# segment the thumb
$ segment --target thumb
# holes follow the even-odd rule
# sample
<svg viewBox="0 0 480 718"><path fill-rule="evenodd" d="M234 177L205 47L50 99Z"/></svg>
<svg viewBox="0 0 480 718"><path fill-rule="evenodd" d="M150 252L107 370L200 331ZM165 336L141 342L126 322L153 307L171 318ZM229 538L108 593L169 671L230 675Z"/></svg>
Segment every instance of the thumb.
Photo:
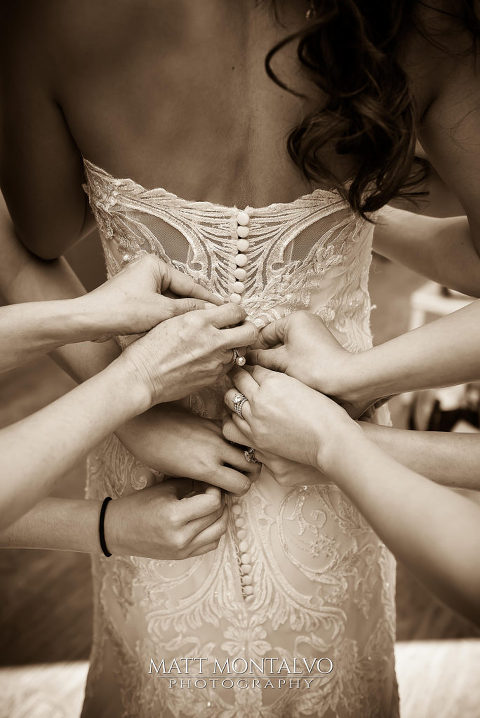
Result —
<svg viewBox="0 0 480 718"><path fill-rule="evenodd" d="M260 366L279 372L286 372L287 366L287 357L285 347L283 346L278 348L265 350L252 350L247 352L246 356L248 364Z"/></svg>
<svg viewBox="0 0 480 718"><path fill-rule="evenodd" d="M265 348L270 347L274 347L284 342L287 324L289 317L284 317L267 325L261 330L259 338L259 344Z"/></svg>

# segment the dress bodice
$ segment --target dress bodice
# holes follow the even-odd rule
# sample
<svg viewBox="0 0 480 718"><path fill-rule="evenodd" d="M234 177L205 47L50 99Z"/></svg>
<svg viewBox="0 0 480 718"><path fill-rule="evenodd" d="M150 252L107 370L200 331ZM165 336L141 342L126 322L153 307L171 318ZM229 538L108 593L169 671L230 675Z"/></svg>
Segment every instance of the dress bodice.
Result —
<svg viewBox="0 0 480 718"><path fill-rule="evenodd" d="M394 560L358 512L333 484L282 488L263 473L244 497L230 501L229 528L218 549L203 556L180 561L152 561L138 558L95 559L96 630L84 715L143 717L300 718L300 716L396 716L396 694L393 668L394 610ZM85 160L86 190L99 227L109 276L143 252L154 253L225 298L236 295L251 319L260 326L298 309L308 309L321 317L343 345L354 352L370 346L368 276L373 225L356 216L336 192L317 190L290 203L273 204L262 208L247 207L241 210L209 203L186 201L162 189L146 189L130 179L118 179ZM179 679L176 685L169 687L169 679L148 674L150 659L167 662L180 657L206 657L202 675L212 675L215 659L223 665L227 658L241 657L259 662L266 657L293 659L329 657L335 668L327 675L314 678L310 687L264 686L266 676L255 669L247 689L238 684L180 688L180 678L194 678L194 668L188 676L170 676ZM144 469L113 436L94 453L89 462L88 496L103 497L107 493L118 496L146 486ZM202 392L188 401L193 410L213 419L221 418L223 386ZM114 674L121 702L108 714L100 684L112 683ZM244 567L248 566L248 591L245 591ZM105 673L104 663L111 663L111 674Z"/></svg>

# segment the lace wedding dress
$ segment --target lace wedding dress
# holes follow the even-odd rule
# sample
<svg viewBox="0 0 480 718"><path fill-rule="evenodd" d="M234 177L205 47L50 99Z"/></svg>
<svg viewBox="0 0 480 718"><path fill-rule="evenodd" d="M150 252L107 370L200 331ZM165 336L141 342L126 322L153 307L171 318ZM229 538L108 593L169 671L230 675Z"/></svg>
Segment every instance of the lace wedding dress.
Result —
<svg viewBox="0 0 480 718"><path fill-rule="evenodd" d="M305 716L372 718L399 715L394 666L394 562L389 552L344 495L332 484L282 488L263 473L244 497L229 500L229 529L215 552L182 561L160 561L130 557L94 558L94 638L83 718L159 718L200 716L208 718L298 718ZM147 190L130 179L118 179L85 160L86 190L99 227L110 276L141 253L156 253L215 292L242 302L251 319L260 326L296 310L305 308L319 315L346 348L355 352L370 346L368 278L373 226L356 216L336 192L317 190L292 202L242 210L204 202L186 201L162 189ZM112 436L90 457L87 496L92 498L115 497L143 488L155 478ZM295 660L325 657L332 661L334 669L307 682L278 684L279 676L296 679L296 674L276 674L274 663L260 663L263 657L285 659L291 668ZM224 386L189 397L191 410L214 419L222 418ZM205 657L207 662L190 664L189 674L151 672L151 660L169 670L175 658L181 671L184 657ZM218 667L240 656L239 674L219 675ZM257 662L243 674L244 660ZM196 675L206 683L192 685ZM273 667L272 686L266 683Z"/></svg>

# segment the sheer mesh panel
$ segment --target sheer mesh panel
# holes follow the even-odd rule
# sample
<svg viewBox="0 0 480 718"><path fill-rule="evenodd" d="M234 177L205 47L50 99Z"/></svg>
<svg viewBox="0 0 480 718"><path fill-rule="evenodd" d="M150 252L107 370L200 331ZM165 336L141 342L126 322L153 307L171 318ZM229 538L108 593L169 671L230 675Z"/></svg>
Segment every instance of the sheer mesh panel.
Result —
<svg viewBox="0 0 480 718"><path fill-rule="evenodd" d="M131 216L144 225L152 234L162 247L166 255L174 262L187 263L190 258L191 252L190 244L184 234L178 229L164 220L154 215L144 212L132 212Z"/></svg>
<svg viewBox="0 0 480 718"><path fill-rule="evenodd" d="M350 209L344 208L330 214L302 230L290 243L286 251L284 259L287 261L301 261L305 259L312 248L322 238L328 239L333 230L338 231L339 226L345 222L351 223L352 219L352 215Z"/></svg>

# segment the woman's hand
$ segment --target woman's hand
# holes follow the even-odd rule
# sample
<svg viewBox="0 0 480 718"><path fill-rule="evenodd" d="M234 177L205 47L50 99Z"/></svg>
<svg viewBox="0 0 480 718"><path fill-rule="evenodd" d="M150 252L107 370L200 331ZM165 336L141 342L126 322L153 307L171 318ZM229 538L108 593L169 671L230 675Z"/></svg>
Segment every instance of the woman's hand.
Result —
<svg viewBox="0 0 480 718"><path fill-rule="evenodd" d="M118 437L130 452L143 464L157 471L173 476L187 477L216 486L237 495L245 493L258 473L258 466L247 462L243 452L225 441L220 428L211 421L194 415L183 409L160 406L154 408L130 421L116 432Z"/></svg>
<svg viewBox="0 0 480 718"><path fill-rule="evenodd" d="M198 284L190 277L153 255L149 254L143 256L96 289L74 301L97 331L97 337L90 338L104 338L117 335L139 334L147 331L164 320L195 310L223 304L221 299Z"/></svg>
<svg viewBox="0 0 480 718"><path fill-rule="evenodd" d="M245 310L234 304L225 304L208 310L192 311L164 322L153 329L146 335L129 346L117 360L125 370L125 381L131 385L131 390L139 389L146 391L144 410L157 403L175 401L214 383L233 367L233 348L245 347L256 341L257 329L253 324L245 323L240 326L235 326L245 319Z"/></svg>
<svg viewBox="0 0 480 718"><path fill-rule="evenodd" d="M355 418L360 417L377 398L368 396L368 387L364 387L364 373L358 365L358 355L345 350L325 326L320 318L306 311L299 311L268 325L260 332L259 345L264 348L249 351L247 356L249 363L285 373L312 388L334 398Z"/></svg>
<svg viewBox="0 0 480 718"><path fill-rule="evenodd" d="M262 465L262 469L271 474L277 483L283 486L310 485L313 484L326 483L326 477L313 467L301 464L263 450L263 451L254 446L249 447L247 438L242 433L234 423L232 419L228 419L223 426L223 435L229 441L239 445L245 449L250 448L255 449L255 457Z"/></svg>
<svg viewBox="0 0 480 718"><path fill-rule="evenodd" d="M155 559L183 559L206 553L216 548L227 527L227 514L220 490L209 486L204 492L192 495L192 481L177 479L167 481L110 502L105 518L105 536L108 549L114 555L138 556Z"/></svg>
<svg viewBox="0 0 480 718"><path fill-rule="evenodd" d="M350 419L345 411L331 400L294 379L261 367L255 367L252 371L236 370L232 377L234 387L225 394L225 403L233 411L235 394L242 393L249 400L242 405L242 419L234 412L231 419L251 446L289 459L297 463L309 465L326 474L338 453L344 451L350 434L361 431L357 424Z"/></svg>

